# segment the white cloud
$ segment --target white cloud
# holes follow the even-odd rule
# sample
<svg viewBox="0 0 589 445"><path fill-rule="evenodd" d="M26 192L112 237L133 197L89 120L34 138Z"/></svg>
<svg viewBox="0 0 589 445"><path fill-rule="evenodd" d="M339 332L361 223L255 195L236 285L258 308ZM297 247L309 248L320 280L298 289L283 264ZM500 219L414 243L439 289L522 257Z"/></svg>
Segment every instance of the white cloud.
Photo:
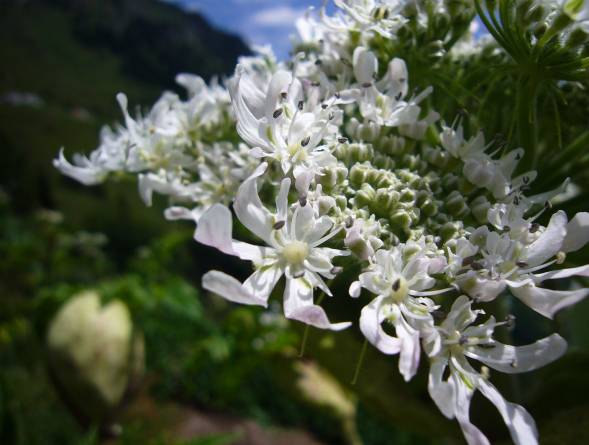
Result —
<svg viewBox="0 0 589 445"><path fill-rule="evenodd" d="M304 14L305 10L304 8L298 9L288 6L279 6L261 10L251 16L250 21L251 23L259 26L276 27L287 26L292 27L295 21Z"/></svg>

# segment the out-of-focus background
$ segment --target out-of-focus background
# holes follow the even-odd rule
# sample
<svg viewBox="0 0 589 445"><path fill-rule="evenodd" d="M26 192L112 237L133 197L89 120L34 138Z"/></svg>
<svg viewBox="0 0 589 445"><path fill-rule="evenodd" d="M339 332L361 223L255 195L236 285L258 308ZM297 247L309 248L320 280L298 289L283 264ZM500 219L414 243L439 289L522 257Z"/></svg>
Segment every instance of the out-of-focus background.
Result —
<svg viewBox="0 0 589 445"><path fill-rule="evenodd" d="M249 53L248 45L272 41L279 57L286 57L295 17L317 1L209 0L0 0L0 357L0 443L20 445L69 444L304 444L462 444L459 428L439 414L427 394L425 369L406 385L397 372L396 361L369 348L357 385L350 385L363 340L357 329L335 334L311 330L303 360L298 356L303 332L299 324L285 322L278 304L269 311L234 306L199 291L200 275L224 259L192 241L192 225L166 222L162 215L163 201L147 209L137 196L136 185L124 179L88 189L62 176L50 166L60 147L88 152L96 146L100 127L121 119L114 94L124 90L131 104L149 107L165 89L175 89L174 78L178 72L196 73L207 79L232 73L237 57ZM497 384L510 400L524 402L538 422L544 444L589 443L589 382L586 377L589 366L589 304L585 301L550 324L531 314L526 322L536 334L557 329L572 343L567 357L529 377L497 377ZM477 398L472 418L497 443L510 441L498 413ZM239 263L222 266L242 275Z"/></svg>

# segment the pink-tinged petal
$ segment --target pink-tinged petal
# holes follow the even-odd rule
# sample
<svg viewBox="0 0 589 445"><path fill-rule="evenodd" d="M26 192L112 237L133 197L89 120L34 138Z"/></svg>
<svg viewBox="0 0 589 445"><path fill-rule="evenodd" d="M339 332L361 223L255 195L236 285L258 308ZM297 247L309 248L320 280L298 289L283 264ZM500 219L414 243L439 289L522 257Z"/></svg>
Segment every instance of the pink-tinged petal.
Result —
<svg viewBox="0 0 589 445"><path fill-rule="evenodd" d="M232 230L232 216L230 210L225 206L221 204L215 204L202 215L199 221L195 234L195 240L208 246L214 247L227 254L232 255L236 255L233 249Z"/></svg>
<svg viewBox="0 0 589 445"><path fill-rule="evenodd" d="M401 340L389 335L382 329L381 325L385 318L381 309L383 301L385 297L380 296L376 298L362 309L359 323L362 333L369 342L383 353L391 355L401 352Z"/></svg>
<svg viewBox="0 0 589 445"><path fill-rule="evenodd" d="M263 162L256 170L238 189L234 205L234 209L237 216L244 226L267 243L271 245L270 236L272 231L273 221L273 217L267 209L263 205L258 195L257 178L265 172L267 164Z"/></svg>
<svg viewBox="0 0 589 445"><path fill-rule="evenodd" d="M287 278L284 296L284 312L286 317L322 329L337 331L345 329L351 325L351 322L331 323L323 309L319 306L313 304L313 285L304 278L292 279Z"/></svg>
<svg viewBox="0 0 589 445"><path fill-rule="evenodd" d="M562 246L562 251L567 252L572 252L581 249L589 240L589 212L581 212L576 214L574 218L569 222L566 228L567 233Z"/></svg>
<svg viewBox="0 0 589 445"><path fill-rule="evenodd" d="M399 370L405 381L409 381L415 374L419 366L421 349L420 348L419 332L409 326L400 313L399 314L394 323L397 336L401 341L401 347L399 359Z"/></svg>
<svg viewBox="0 0 589 445"><path fill-rule="evenodd" d="M513 295L520 299L525 304L537 312L548 318L552 319L554 315L560 310L576 303L585 298L589 293L589 289L585 288L576 290L566 291L558 291L546 289L530 285L517 288L510 288Z"/></svg>
<svg viewBox="0 0 589 445"><path fill-rule="evenodd" d="M513 403L507 402L493 385L483 378L479 378L477 385L479 391L490 401L494 404L501 415L510 433L512 439L516 445L533 445L538 444L538 434L535 422L529 413L521 406Z"/></svg>
<svg viewBox="0 0 589 445"><path fill-rule="evenodd" d="M537 284L542 282L546 280L566 278L573 276L578 276L589 277L589 265L588 265L558 270L533 275L533 281Z"/></svg>
<svg viewBox="0 0 589 445"><path fill-rule="evenodd" d="M428 391L430 396L444 416L450 419L454 418L455 400L454 388L452 384L442 379L448 363L446 358L434 358L431 362L428 380Z"/></svg>
<svg viewBox="0 0 589 445"><path fill-rule="evenodd" d="M518 347L495 342L492 348L475 346L465 349L464 354L468 357L475 359L487 365L492 368L505 373L518 373L531 371L544 366L558 359L566 352L567 344L565 340L558 334L551 335L532 344Z"/></svg>
<svg viewBox="0 0 589 445"><path fill-rule="evenodd" d="M470 405L473 394L473 389L469 388L461 377L455 372L451 372L450 381L454 389L455 399L455 405L454 410L455 416L460 426L467 443L470 445L491 445L486 437L476 426L471 423L469 416Z"/></svg>
<svg viewBox="0 0 589 445"><path fill-rule="evenodd" d="M257 305L267 307L267 298L261 298L246 291L240 282L235 278L220 271L213 270L208 272L203 276L202 281L203 288L224 298L230 301L237 303L249 305Z"/></svg>
<svg viewBox="0 0 589 445"><path fill-rule="evenodd" d="M283 271L275 265L259 268L243 283L243 289L249 294L254 296L259 299L267 300L269 297L276 284L283 274Z"/></svg>
<svg viewBox="0 0 589 445"><path fill-rule="evenodd" d="M556 255L562 248L567 232L567 217L564 211L558 211L552 216L548 225L543 233L539 236L540 237L526 248L525 259L529 266L534 266L542 264Z"/></svg>

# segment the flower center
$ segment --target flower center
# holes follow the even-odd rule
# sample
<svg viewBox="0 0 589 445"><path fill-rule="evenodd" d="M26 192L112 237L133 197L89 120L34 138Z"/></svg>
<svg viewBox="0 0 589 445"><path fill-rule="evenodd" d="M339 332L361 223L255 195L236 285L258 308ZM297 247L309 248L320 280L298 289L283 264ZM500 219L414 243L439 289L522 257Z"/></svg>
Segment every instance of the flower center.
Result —
<svg viewBox="0 0 589 445"><path fill-rule="evenodd" d="M409 290L407 281L403 276L398 276L393 282L391 286L391 293L390 295L392 299L399 303L403 301L407 297Z"/></svg>
<svg viewBox="0 0 589 445"><path fill-rule="evenodd" d="M282 256L288 263L293 264L301 264L309 254L309 248L307 243L299 241L293 241L284 247L282 251Z"/></svg>

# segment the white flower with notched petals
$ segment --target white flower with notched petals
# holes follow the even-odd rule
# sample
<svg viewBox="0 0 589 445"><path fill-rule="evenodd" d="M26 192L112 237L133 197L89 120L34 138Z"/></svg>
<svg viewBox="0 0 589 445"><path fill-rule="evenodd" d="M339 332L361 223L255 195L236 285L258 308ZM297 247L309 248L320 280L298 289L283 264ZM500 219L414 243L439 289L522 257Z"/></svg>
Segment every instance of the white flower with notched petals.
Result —
<svg viewBox="0 0 589 445"><path fill-rule="evenodd" d="M567 253L578 250L589 241L589 212L578 213L569 223L564 211L558 211L552 217L547 227L534 226L529 229L537 233L534 241L527 245L510 238L508 234L499 235L483 226L471 235L471 242L479 246L483 258L478 258L470 264L471 269L455 279L461 289L479 301L492 301L508 287L514 296L539 313L549 318L562 309L576 303L589 295L589 288L557 291L538 287L544 281L575 276L589 276L589 265L580 267L545 272L541 271L556 263L561 263Z"/></svg>
<svg viewBox="0 0 589 445"><path fill-rule="evenodd" d="M289 178L283 180L276 201L276 212L272 212L262 205L257 190L257 179L267 168L264 163L238 190L234 208L237 216L244 226L266 243L264 247L233 240L231 214L227 207L218 204L212 207L200 217L195 238L201 243L215 247L224 252L253 262L256 270L243 284L232 277L219 271L209 271L203 278L203 287L234 302L266 306L270 294L281 277L285 276L284 308L285 316L319 328L338 330L347 328L351 323L330 323L323 309L313 303L313 291L317 287L331 297L331 292L322 277L332 279L338 271L331 262L334 257L348 255L349 252L321 246L339 232L330 218L325 216L316 218L312 206L296 204L293 210L289 209L288 198L291 183Z"/></svg>
<svg viewBox="0 0 589 445"><path fill-rule="evenodd" d="M428 274L439 272L441 263L436 259L429 258L421 253L414 254L410 259L404 259L403 245L390 250L377 250L374 261L367 272L360 274L358 281L354 282L350 288L350 294L354 297L359 297L362 287L377 296L372 302L363 308L360 317L360 328L368 341L385 354L400 354L399 365L400 372L407 381L413 377L417 370L420 358L420 341L421 331L427 334L434 321L431 313L437 308L433 301L426 297L442 293L453 289L426 291L434 286L437 281ZM385 321L395 327L396 337L387 334L381 326Z"/></svg>
<svg viewBox="0 0 589 445"><path fill-rule="evenodd" d="M237 132L252 148L251 154L258 158L270 158L278 161L285 175L292 172L296 180L296 186L300 193L306 193L312 180L326 168L337 165L336 159L330 152L328 146L323 143L330 129L331 122L339 111L333 107L333 101L315 106L306 104L302 83L288 71L278 70L272 77L265 91L259 89L243 71L239 68L230 88L235 113L237 120Z"/></svg>
<svg viewBox="0 0 589 445"><path fill-rule="evenodd" d="M364 47L360 46L355 49L353 56L353 69L357 83L351 89L340 92L343 97L353 97L359 106L360 113L366 120L372 121L378 125L392 127L401 127L407 135L420 136L422 132L418 127L426 126L422 130L438 119L437 113L431 113L423 120L419 119L421 108L419 104L431 93L432 89L428 88L418 95L405 100L408 90L408 74L405 62L401 59L395 58L390 61L386 75L379 82L375 81L378 71L378 60L373 52Z"/></svg>
<svg viewBox="0 0 589 445"><path fill-rule="evenodd" d="M567 344L557 333L526 346L516 347L502 344L491 337L495 328L508 322L496 323L494 318L490 317L484 324L473 325L479 315L484 314L482 310L471 310L472 301L465 296L460 296L453 304L450 312L442 324L437 329L441 342L441 349L430 358L430 368L428 384L429 393L441 412L448 418L456 418L468 443L472 445L490 444L488 440L482 432L469 421L469 410L472 397L477 390L496 406L510 432L513 441L519 445L532 445L538 443L536 426L532 417L522 406L507 402L489 381L487 376L476 371L467 359L474 359L496 370L507 373L518 373L530 371L541 367L557 359L565 353Z"/></svg>

